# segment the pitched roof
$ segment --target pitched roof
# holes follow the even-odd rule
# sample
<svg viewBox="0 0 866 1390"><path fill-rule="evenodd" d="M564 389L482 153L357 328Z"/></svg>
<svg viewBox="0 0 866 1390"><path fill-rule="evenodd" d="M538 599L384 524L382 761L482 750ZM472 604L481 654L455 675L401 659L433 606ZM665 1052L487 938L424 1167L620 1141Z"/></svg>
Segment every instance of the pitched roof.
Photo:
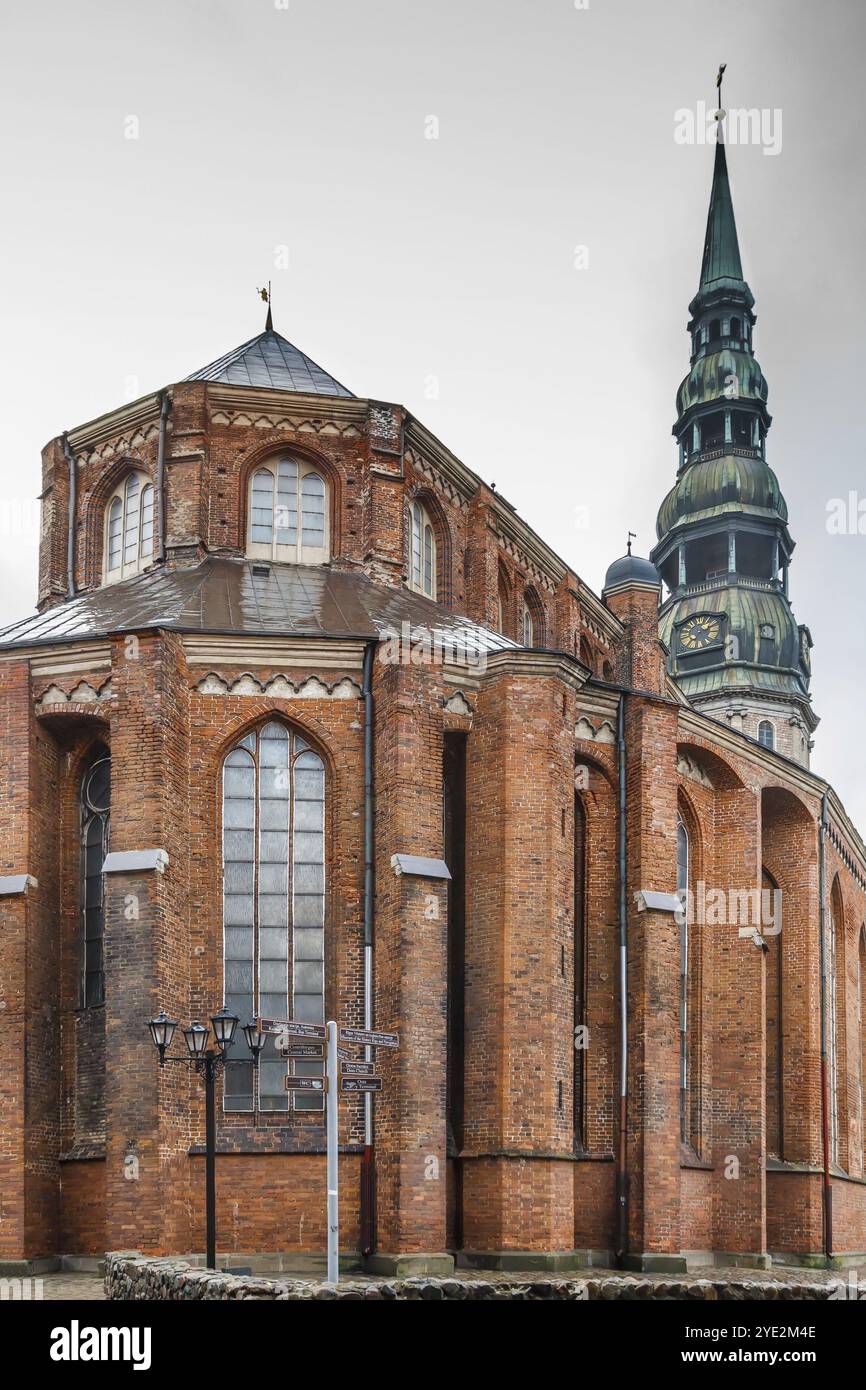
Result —
<svg viewBox="0 0 866 1390"><path fill-rule="evenodd" d="M218 381L230 384L263 387L312 394L352 397L352 393L299 349L274 330L267 329L257 336L188 376L186 380Z"/></svg>
<svg viewBox="0 0 866 1390"><path fill-rule="evenodd" d="M0 631L0 650L80 641L119 632L163 629L193 633L371 639L401 634L403 623L428 631L434 641L474 654L515 647L513 641L402 587L391 587L368 579L365 575L321 566L303 566L209 556L195 567L175 569L157 568L123 582L86 593Z"/></svg>

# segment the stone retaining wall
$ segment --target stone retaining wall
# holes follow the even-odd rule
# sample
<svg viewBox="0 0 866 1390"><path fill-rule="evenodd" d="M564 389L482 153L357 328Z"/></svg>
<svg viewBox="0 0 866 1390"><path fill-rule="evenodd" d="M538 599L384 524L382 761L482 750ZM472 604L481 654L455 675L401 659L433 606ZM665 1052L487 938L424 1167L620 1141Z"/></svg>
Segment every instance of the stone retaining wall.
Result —
<svg viewBox="0 0 866 1390"><path fill-rule="evenodd" d="M106 1256L105 1293L110 1300L180 1301L185 1300L462 1300L678 1300L701 1301L729 1300L827 1300L834 1291L833 1283L754 1279L671 1278L639 1276L574 1277L518 1275L472 1275L444 1278L422 1277L388 1280L347 1278L336 1286L323 1281L239 1276L202 1269L180 1259L144 1257L132 1252L117 1252Z"/></svg>

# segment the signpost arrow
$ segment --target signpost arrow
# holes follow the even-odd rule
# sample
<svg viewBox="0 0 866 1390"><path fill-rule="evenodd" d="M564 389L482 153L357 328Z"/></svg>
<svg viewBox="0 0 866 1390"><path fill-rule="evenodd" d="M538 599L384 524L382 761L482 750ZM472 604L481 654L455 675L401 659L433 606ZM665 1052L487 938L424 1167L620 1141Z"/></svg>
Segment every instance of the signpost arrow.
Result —
<svg viewBox="0 0 866 1390"><path fill-rule="evenodd" d="M278 1034L275 1043L276 1050L281 1057L288 1058L309 1058L321 1060L323 1056L323 1044L319 1043L303 1044L290 1044L284 1040L290 1035L284 1034Z"/></svg>
<svg viewBox="0 0 866 1390"><path fill-rule="evenodd" d="M340 1089L341 1093L377 1092L382 1090L382 1078L374 1076L360 1077L343 1075L340 1079Z"/></svg>
<svg viewBox="0 0 866 1390"><path fill-rule="evenodd" d="M399 1048L399 1038L398 1034L348 1027L339 1027L339 1038L341 1042L362 1046Z"/></svg>
<svg viewBox="0 0 866 1390"><path fill-rule="evenodd" d="M357 1076L361 1077L374 1076L375 1072L375 1063L363 1061L347 1061L341 1060L340 1065L340 1072L341 1076Z"/></svg>
<svg viewBox="0 0 866 1390"><path fill-rule="evenodd" d="M268 1033L286 1034L291 1036L324 1040L327 1038L327 1026L323 1025L292 1020L269 1019L261 1018L256 1021L259 1032Z"/></svg>
<svg viewBox="0 0 866 1390"><path fill-rule="evenodd" d="M320 1077L305 1077L285 1076L285 1087L287 1091L311 1091L323 1093L327 1090L326 1086L325 1079Z"/></svg>

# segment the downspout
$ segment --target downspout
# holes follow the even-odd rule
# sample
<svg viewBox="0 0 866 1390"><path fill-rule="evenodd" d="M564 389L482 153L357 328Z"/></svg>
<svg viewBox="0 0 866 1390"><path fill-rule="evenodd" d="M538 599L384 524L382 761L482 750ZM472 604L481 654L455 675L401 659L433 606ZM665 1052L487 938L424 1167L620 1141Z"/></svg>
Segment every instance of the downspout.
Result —
<svg viewBox="0 0 866 1390"><path fill-rule="evenodd" d="M619 792L618 821L619 946L620 1059L619 1096L619 1122L616 1176L616 1257L619 1264L623 1263L628 1243L627 1096L628 1058L627 939L627 869L626 780L627 771L625 729L625 693L620 695L617 718L617 749Z"/></svg>
<svg viewBox="0 0 866 1390"><path fill-rule="evenodd" d="M363 665L364 739L364 1028L370 1030L373 1026L373 968L375 889L374 867L375 823L373 773L374 751L374 704L372 687L373 665L377 641L369 641L365 649ZM376 1244L376 1210L373 1111L373 1095L367 1092L364 1097L364 1144L361 1178L361 1249L364 1256L374 1252ZM367 1047L364 1054L367 1061L373 1061L373 1050Z"/></svg>
<svg viewBox="0 0 866 1390"><path fill-rule="evenodd" d="M63 431L62 440L62 445L69 472L69 503L67 549L67 598L75 597L76 589L74 573L75 569L76 516L77 508L77 479L75 459L69 444L67 432Z"/></svg>
<svg viewBox="0 0 866 1390"><path fill-rule="evenodd" d="M832 1254L832 1191L830 1177L830 1142L826 978L826 955L825 940L826 918L826 837L828 822L828 794L825 790L822 798L821 815L819 826L819 930L820 1012L821 1046L821 1117L823 1158L822 1205L824 1254L829 1261Z"/></svg>
<svg viewBox="0 0 866 1390"><path fill-rule="evenodd" d="M165 484L165 447L168 415L171 407L171 401L168 391L164 390L161 397L156 475L156 506L158 526L158 541L157 562L164 563L166 554L166 529Z"/></svg>

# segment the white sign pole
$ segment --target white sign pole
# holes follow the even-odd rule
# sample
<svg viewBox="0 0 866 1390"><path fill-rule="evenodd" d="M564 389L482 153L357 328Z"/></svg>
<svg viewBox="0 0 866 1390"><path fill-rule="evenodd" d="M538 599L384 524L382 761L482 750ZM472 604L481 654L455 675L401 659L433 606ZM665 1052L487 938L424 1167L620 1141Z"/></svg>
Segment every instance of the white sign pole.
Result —
<svg viewBox="0 0 866 1390"><path fill-rule="evenodd" d="M327 1280L336 1284L339 1279L339 1236L338 1129L339 1068L338 1053L338 1030L336 1022L330 1020L327 1025L326 1064L327 1091L326 1105L327 1159Z"/></svg>

